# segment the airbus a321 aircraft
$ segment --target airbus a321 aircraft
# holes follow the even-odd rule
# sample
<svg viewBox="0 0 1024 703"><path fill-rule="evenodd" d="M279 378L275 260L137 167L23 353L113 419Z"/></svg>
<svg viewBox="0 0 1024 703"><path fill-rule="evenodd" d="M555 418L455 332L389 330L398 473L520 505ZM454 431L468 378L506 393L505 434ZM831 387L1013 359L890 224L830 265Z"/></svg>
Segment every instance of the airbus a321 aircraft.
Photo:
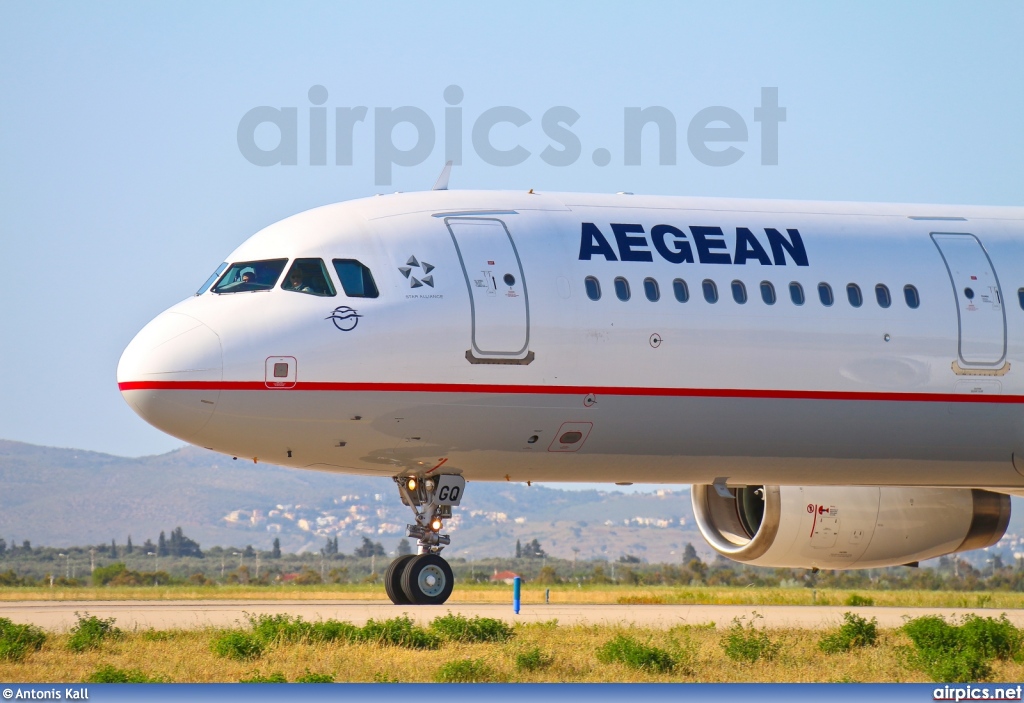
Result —
<svg viewBox="0 0 1024 703"><path fill-rule="evenodd" d="M453 589L452 571L439 553L450 541L443 524L463 498L467 481L689 483L698 527L715 551L743 563L771 566L842 569L897 565L994 544L1008 527L1011 494L1024 490L1024 208L738 200L598 194L457 191L432 191L373 197L316 208L264 228L231 253L195 295L155 317L125 349L116 374L123 397L144 420L177 438L227 455L293 467L391 478L415 517L407 533L418 541L418 554L395 559L384 576L387 593L395 604L443 604Z"/></svg>

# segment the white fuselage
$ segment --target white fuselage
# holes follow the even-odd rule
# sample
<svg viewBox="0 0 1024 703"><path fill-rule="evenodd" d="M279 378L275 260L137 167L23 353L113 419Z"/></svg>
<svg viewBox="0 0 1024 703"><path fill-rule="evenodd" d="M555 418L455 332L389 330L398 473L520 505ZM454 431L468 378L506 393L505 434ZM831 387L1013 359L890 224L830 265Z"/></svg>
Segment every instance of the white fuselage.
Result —
<svg viewBox="0 0 1024 703"><path fill-rule="evenodd" d="M330 298L281 289L234 293L205 291L158 316L126 349L117 372L121 391L135 410L155 426L185 441L239 457L304 468L379 475L425 472L440 464L472 480L712 483L745 484L1024 487L1024 315L1016 290L1024 286L1024 208L755 201L643 196L437 191L383 196L326 206L288 218L254 235L226 259L230 262L307 258L323 260L338 294ZM370 270L380 295L376 298L347 296L331 261L358 260ZM891 304L882 308L875 294L877 284L885 285ZM616 277L629 283L629 300L618 299ZM704 281L716 284L718 302L706 301ZM863 304L852 305L846 288L856 284ZM600 284L599 300L588 295L587 276ZM762 300L763 281L774 289L774 305ZM803 304L793 303L790 284L801 284ZM734 299L734 281L742 284L747 302ZM685 282L688 299L680 303L676 278ZM832 305L822 303L821 283L831 289Z"/></svg>

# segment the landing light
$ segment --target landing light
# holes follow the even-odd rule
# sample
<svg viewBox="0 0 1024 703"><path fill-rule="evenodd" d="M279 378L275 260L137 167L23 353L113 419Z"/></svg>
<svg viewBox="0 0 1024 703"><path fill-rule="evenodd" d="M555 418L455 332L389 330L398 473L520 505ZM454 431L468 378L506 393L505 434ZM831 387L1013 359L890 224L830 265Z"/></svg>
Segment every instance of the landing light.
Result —
<svg viewBox="0 0 1024 703"><path fill-rule="evenodd" d="M407 489L410 491L415 491L417 487L417 482L415 478L409 478L407 484Z"/></svg>
<svg viewBox="0 0 1024 703"><path fill-rule="evenodd" d="M442 529L443 525L442 521L438 518L434 518L431 523L431 529L436 532L438 532Z"/></svg>

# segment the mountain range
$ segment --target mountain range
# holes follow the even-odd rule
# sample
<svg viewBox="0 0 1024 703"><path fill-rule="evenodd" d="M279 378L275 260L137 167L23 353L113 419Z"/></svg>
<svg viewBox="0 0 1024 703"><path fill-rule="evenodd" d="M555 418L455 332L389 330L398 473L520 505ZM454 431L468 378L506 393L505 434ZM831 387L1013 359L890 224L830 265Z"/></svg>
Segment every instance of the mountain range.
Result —
<svg viewBox="0 0 1024 703"><path fill-rule="evenodd" d="M267 550L276 536L285 551L319 550L329 538L337 538L340 551L350 553L366 537L382 543L389 552L395 548L412 516L390 479L322 473L238 460L196 447L185 447L162 455L128 458L82 450L57 448L0 440L0 535L10 544L30 540L34 546L65 546L126 541L129 534L136 545L179 526L202 546L252 546ZM617 558L628 554L649 562L678 561L688 541L704 555L711 554L694 526L688 487L644 493L591 490L567 490L535 485L473 482L467 486L466 497L445 526L453 541L445 553L452 557L479 558L514 555L516 541L538 540L549 555L570 559Z"/></svg>

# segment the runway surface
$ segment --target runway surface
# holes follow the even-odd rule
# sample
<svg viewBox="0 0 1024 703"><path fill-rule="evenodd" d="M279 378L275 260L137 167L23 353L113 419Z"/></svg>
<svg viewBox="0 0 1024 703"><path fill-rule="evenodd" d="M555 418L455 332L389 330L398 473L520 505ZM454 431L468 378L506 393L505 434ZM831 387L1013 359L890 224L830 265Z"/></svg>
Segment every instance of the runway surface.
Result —
<svg viewBox="0 0 1024 703"><path fill-rule="evenodd" d="M236 627L246 622L246 614L288 614L312 621L335 619L361 625L370 619L381 620L405 614L424 626L436 617L449 613L502 619L510 623L535 623L557 620L560 625L632 625L657 628L714 623L720 628L729 626L735 617L750 621L754 612L763 617L755 619L759 627L824 629L840 625L844 612L853 612L868 618L876 618L880 627L899 627L906 619L926 615L961 616L967 613L996 617L1003 613L1018 627L1024 627L1024 610L878 607L689 605L524 604L519 615L514 614L510 604L468 604L450 603L443 606L395 606L387 602L361 601L171 600L164 601L0 601L0 618L8 618L17 623L29 623L54 631L65 631L77 622L76 611L103 618L115 618L117 626L125 630L221 628Z"/></svg>

